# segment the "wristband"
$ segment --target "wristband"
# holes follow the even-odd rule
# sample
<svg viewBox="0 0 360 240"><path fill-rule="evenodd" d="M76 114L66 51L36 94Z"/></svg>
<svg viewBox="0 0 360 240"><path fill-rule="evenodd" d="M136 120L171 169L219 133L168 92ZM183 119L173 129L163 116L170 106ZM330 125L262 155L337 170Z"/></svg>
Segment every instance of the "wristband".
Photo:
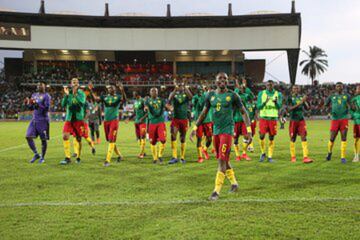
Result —
<svg viewBox="0 0 360 240"><path fill-rule="evenodd" d="M246 127L247 133L252 133L252 131L251 126L247 126L249 127Z"/></svg>
<svg viewBox="0 0 360 240"><path fill-rule="evenodd" d="M198 127L196 125L193 127L193 131L197 131Z"/></svg>

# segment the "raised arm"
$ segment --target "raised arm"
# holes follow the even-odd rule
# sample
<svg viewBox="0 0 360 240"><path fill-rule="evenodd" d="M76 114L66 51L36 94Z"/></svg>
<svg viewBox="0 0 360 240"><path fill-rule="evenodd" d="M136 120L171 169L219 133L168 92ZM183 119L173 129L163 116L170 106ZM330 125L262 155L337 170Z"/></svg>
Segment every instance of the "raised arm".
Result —
<svg viewBox="0 0 360 240"><path fill-rule="evenodd" d="M190 101L193 97L193 95L190 90L188 85L186 85L185 87L184 85L184 89L186 96L187 94L187 96Z"/></svg>

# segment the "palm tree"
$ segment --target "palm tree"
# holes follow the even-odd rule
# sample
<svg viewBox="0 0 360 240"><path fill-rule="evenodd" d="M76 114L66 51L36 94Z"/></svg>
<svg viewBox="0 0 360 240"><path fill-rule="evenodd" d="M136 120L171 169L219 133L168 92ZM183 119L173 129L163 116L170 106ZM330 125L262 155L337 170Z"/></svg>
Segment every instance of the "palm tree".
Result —
<svg viewBox="0 0 360 240"><path fill-rule="evenodd" d="M310 45L309 48L309 52L303 50L303 51L308 57L309 58L300 62L300 66L304 65L303 69L302 70L302 74L306 75L306 76L310 77L312 84L313 84L317 76L325 72L326 71L328 66L327 55L324 50L316 46L311 47Z"/></svg>

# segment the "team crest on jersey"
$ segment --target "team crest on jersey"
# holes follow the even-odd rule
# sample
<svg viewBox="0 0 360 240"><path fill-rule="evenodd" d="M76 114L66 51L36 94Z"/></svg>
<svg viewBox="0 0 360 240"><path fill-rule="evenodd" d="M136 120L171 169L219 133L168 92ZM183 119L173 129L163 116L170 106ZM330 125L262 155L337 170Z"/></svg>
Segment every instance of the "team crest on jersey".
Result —
<svg viewBox="0 0 360 240"><path fill-rule="evenodd" d="M158 99L158 103L161 103L160 99L159 101Z"/></svg>
<svg viewBox="0 0 360 240"><path fill-rule="evenodd" d="M227 96L226 99L227 102L230 102L231 101L231 97L229 96Z"/></svg>
<svg viewBox="0 0 360 240"><path fill-rule="evenodd" d="M342 98L346 100L347 98L347 96L342 96L344 97Z"/></svg>
<svg viewBox="0 0 360 240"><path fill-rule="evenodd" d="M214 101L215 99L215 97L213 95L211 98L211 101Z"/></svg>

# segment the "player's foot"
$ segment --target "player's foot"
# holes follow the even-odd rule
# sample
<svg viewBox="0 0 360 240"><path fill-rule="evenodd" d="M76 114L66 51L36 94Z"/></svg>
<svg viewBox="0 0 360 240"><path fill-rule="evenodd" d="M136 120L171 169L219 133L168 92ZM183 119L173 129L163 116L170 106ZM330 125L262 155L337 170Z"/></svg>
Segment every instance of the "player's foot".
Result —
<svg viewBox="0 0 360 240"><path fill-rule="evenodd" d="M218 193L214 191L209 198L209 201L214 201L218 200L219 196L219 194Z"/></svg>
<svg viewBox="0 0 360 240"><path fill-rule="evenodd" d="M182 164L185 164L186 162L186 160L184 159L182 159L180 160Z"/></svg>
<svg viewBox="0 0 360 240"><path fill-rule="evenodd" d="M296 157L291 157L291 162L294 163L297 161ZM304 158L304 160L305 160L305 159Z"/></svg>
<svg viewBox="0 0 360 240"><path fill-rule="evenodd" d="M177 158L173 158L167 163L170 164L174 164L178 163L178 159Z"/></svg>
<svg viewBox="0 0 360 240"><path fill-rule="evenodd" d="M99 144L101 143L100 139L97 139L96 143Z"/></svg>
<svg viewBox="0 0 360 240"><path fill-rule="evenodd" d="M330 161L332 156L332 153L328 153L327 157L326 158L327 161Z"/></svg>
<svg viewBox="0 0 360 240"><path fill-rule="evenodd" d="M352 161L352 162L356 163L354 162L359 162L359 156L356 155Z"/></svg>
<svg viewBox="0 0 360 240"><path fill-rule="evenodd" d="M303 163L312 163L313 161L313 160L307 157L306 156L303 160Z"/></svg>
<svg viewBox="0 0 360 240"><path fill-rule="evenodd" d="M241 156L236 156L236 160L235 158L236 161L241 161Z"/></svg>
<svg viewBox="0 0 360 240"><path fill-rule="evenodd" d="M122 156L118 156L117 159L117 163L119 163L123 160Z"/></svg>
<svg viewBox="0 0 360 240"><path fill-rule="evenodd" d="M239 186L237 185L239 184L233 184L233 186L232 184L229 192L233 193L238 191Z"/></svg>
<svg viewBox="0 0 360 240"><path fill-rule="evenodd" d="M204 159L201 157L199 157L197 162L199 163L203 163Z"/></svg>
<svg viewBox="0 0 360 240"><path fill-rule="evenodd" d="M91 151L94 156L96 153L96 149L94 148L93 147Z"/></svg>
<svg viewBox="0 0 360 240"><path fill-rule="evenodd" d="M247 161L251 161L251 158L245 153L243 153L241 157L243 159Z"/></svg>
<svg viewBox="0 0 360 240"><path fill-rule="evenodd" d="M159 159L158 159L160 164L163 164L163 160L160 156Z"/></svg>
<svg viewBox="0 0 360 240"><path fill-rule="evenodd" d="M274 163L274 160L270 157L268 157L268 162L270 163Z"/></svg>
<svg viewBox="0 0 360 240"><path fill-rule="evenodd" d="M254 148L250 146L248 146L247 151L251 152L252 154L254 152Z"/></svg>
<svg viewBox="0 0 360 240"><path fill-rule="evenodd" d="M341 158L341 163L346 164L347 162L348 161L344 158Z"/></svg>
<svg viewBox="0 0 360 240"><path fill-rule="evenodd" d="M38 163L40 164L45 163L45 159L42 157L41 157Z"/></svg>
<svg viewBox="0 0 360 240"><path fill-rule="evenodd" d="M207 151L203 149L202 152L206 160L209 160L210 159L209 155Z"/></svg>
<svg viewBox="0 0 360 240"><path fill-rule="evenodd" d="M35 154L31 160L30 159L30 163L33 163L41 157L39 154Z"/></svg>
<svg viewBox="0 0 360 240"><path fill-rule="evenodd" d="M146 156L148 155L145 153L143 153L144 158Z"/></svg>
<svg viewBox="0 0 360 240"><path fill-rule="evenodd" d="M72 155L73 158L76 158L77 156L76 152L75 154L74 152Z"/></svg>
<svg viewBox="0 0 360 240"><path fill-rule="evenodd" d="M143 159L144 158L144 154L142 153L141 152L138 156L139 159Z"/></svg>
<svg viewBox="0 0 360 240"><path fill-rule="evenodd" d="M105 167L109 167L110 166L110 162L105 161L103 165Z"/></svg>
<svg viewBox="0 0 360 240"><path fill-rule="evenodd" d="M265 153L261 155L259 161L260 162L264 162L266 157L266 154Z"/></svg>
<svg viewBox="0 0 360 240"><path fill-rule="evenodd" d="M66 165L71 163L71 160L68 158L66 158L60 162L60 165Z"/></svg>
<svg viewBox="0 0 360 240"><path fill-rule="evenodd" d="M77 158L76 161L77 164L80 164L81 163L81 159L79 158Z"/></svg>
<svg viewBox="0 0 360 240"><path fill-rule="evenodd" d="M158 160L153 160L153 164L157 164L158 162Z"/></svg>

